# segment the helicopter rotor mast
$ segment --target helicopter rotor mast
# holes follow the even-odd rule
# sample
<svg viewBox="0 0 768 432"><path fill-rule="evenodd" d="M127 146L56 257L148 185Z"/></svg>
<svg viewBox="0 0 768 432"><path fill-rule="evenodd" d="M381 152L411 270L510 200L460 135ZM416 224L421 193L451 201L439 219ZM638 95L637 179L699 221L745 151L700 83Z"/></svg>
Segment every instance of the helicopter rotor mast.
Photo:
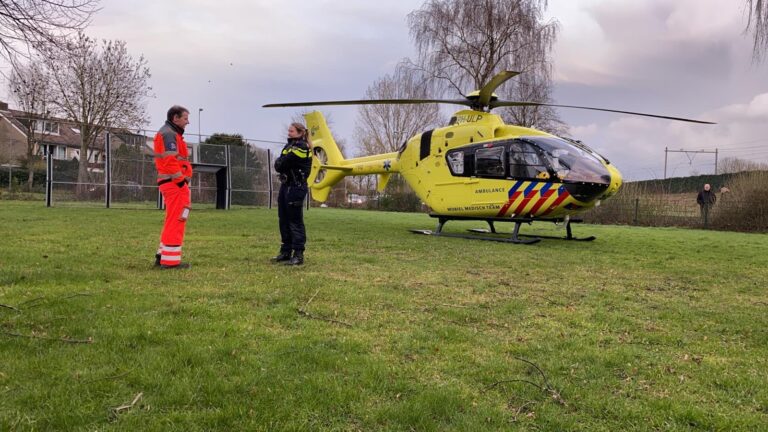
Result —
<svg viewBox="0 0 768 432"><path fill-rule="evenodd" d="M500 86L508 80L520 74L520 72L514 71L503 71L496 75L486 84L480 90L476 100L476 105L471 108L484 111L489 111L492 107L491 102L496 100L497 96L493 92Z"/></svg>

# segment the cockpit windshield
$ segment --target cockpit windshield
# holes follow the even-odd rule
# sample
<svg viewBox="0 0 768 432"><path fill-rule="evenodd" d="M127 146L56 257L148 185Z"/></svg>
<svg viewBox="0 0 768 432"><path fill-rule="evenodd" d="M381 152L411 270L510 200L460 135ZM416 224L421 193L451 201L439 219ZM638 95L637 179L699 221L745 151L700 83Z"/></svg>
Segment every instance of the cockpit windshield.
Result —
<svg viewBox="0 0 768 432"><path fill-rule="evenodd" d="M533 144L543 152L552 169L562 181L584 182L610 185L610 175L599 156L587 147L582 145L578 146L564 139L553 137L527 137L520 140Z"/></svg>

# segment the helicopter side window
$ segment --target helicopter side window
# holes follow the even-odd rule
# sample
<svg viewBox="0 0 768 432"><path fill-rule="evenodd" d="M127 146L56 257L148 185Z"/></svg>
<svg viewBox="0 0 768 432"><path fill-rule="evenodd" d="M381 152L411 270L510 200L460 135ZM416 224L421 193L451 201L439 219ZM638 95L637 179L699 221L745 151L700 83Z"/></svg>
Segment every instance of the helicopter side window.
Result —
<svg viewBox="0 0 768 432"><path fill-rule="evenodd" d="M535 148L529 144L521 142L514 142L510 144L509 162L510 168L510 176L514 178L549 178L549 171L545 163Z"/></svg>
<svg viewBox="0 0 768 432"><path fill-rule="evenodd" d="M475 152L475 175L482 177L482 176L495 177L504 177L506 172L505 165L505 149L502 145L497 147L483 148L478 148Z"/></svg>
<svg viewBox="0 0 768 432"><path fill-rule="evenodd" d="M451 172L455 175L460 175L464 174L464 160L465 156L463 151L459 151L455 152L447 153L447 158L450 168Z"/></svg>

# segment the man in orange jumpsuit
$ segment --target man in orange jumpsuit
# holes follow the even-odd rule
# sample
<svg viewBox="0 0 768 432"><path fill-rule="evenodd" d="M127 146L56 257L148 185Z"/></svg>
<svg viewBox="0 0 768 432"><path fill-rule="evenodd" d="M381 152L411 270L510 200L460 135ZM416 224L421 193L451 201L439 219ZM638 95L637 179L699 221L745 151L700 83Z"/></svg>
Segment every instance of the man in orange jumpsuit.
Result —
<svg viewBox="0 0 768 432"><path fill-rule="evenodd" d="M161 236L160 246L156 254L155 265L162 269L178 269L189 268L190 264L181 262L181 253L185 229L191 206L191 194L188 184L191 180L192 172L188 149L183 137L184 129L189 123L189 111L183 107L175 105L167 112L167 120L157 133L154 139L154 149L155 163L158 173L157 183L166 207L165 220Z"/></svg>

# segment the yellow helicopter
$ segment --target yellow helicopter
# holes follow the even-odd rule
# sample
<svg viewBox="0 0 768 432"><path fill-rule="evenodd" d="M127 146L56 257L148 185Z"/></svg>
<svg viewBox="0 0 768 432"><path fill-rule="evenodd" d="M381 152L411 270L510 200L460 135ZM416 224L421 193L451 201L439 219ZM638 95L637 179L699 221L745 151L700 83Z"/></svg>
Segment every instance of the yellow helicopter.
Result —
<svg viewBox="0 0 768 432"><path fill-rule="evenodd" d="M578 141L560 137L531 128L505 124L500 116L489 113L492 108L510 106L545 106L603 111L698 123L713 124L705 121L617 110L577 106L500 100L492 91L520 72L504 71L495 76L479 90L457 100L429 99L391 99L305 102L268 104L263 107L292 107L334 105L443 103L469 106L454 114L447 126L423 132L407 140L397 152L347 159L343 157L321 113L317 110L305 115L314 153L312 168L309 179L313 200L326 201L333 186L346 176L378 174L378 190L383 191L392 173L400 173L421 200L430 207L430 216L438 219L437 230L410 230L416 233L517 243L534 243L547 236L527 236L519 233L521 224L537 221L546 221L565 225L567 240L594 240L595 237L577 238L572 235L571 223L581 221L572 217L594 207L617 192L622 184L621 174L608 160ZM464 235L442 232L448 220L481 220L488 223L490 230L470 230L493 234L488 236ZM511 237L496 236L495 222L515 222Z"/></svg>

